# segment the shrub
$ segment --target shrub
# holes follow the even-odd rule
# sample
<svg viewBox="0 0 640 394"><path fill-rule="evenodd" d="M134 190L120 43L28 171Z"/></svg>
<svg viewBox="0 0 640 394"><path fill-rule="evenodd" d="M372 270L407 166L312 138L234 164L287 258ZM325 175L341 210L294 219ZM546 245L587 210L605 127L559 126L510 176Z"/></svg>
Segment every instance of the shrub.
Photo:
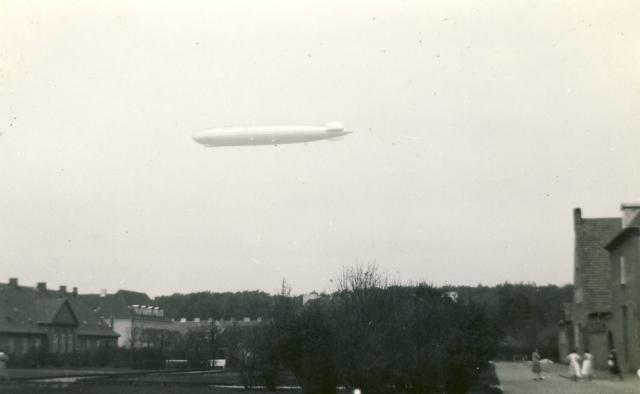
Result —
<svg viewBox="0 0 640 394"><path fill-rule="evenodd" d="M483 309L471 303L457 303L444 295L442 291L426 285L410 286L392 286L373 269L358 267L349 271L339 281L340 289L331 296L308 302L303 309L297 309L284 298L280 300L280 310L274 313L274 335L264 340L273 340L278 353L278 359L296 375L307 393L315 394L334 393L337 384L360 388L367 393L385 393L466 392L480 366L486 365L495 352L500 332L485 315Z"/></svg>

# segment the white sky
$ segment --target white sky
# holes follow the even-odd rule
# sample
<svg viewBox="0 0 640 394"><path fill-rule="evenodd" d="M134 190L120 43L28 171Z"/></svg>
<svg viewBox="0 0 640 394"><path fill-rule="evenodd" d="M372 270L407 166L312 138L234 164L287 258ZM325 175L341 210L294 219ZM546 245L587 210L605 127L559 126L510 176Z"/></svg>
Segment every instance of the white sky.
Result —
<svg viewBox="0 0 640 394"><path fill-rule="evenodd" d="M303 1L129 2L100 1L38 2L0 1L0 214L0 282L17 276L21 283L78 286L83 293L125 288L157 295L177 292L258 289L274 292L285 277L297 292L329 289L343 266L374 260L398 279L472 285L516 281L563 284L571 281L573 257L572 207L581 206L585 216L619 216L619 202L640 200L638 177L640 114L640 4L633 1L577 1L307 2ZM321 142L299 145L206 149L190 140L196 130L233 125L320 124L341 119L353 133L339 142Z"/></svg>

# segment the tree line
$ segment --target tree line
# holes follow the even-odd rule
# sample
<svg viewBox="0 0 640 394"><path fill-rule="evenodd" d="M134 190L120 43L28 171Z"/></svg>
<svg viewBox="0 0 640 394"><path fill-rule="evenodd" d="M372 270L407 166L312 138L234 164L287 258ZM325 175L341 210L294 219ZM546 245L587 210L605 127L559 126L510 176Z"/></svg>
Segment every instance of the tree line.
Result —
<svg viewBox="0 0 640 394"><path fill-rule="evenodd" d="M458 292L461 302L472 300L483 308L488 316L501 331L501 336L497 356L501 359L520 359L529 357L533 349L538 348L543 357L558 360L557 340L558 336L558 323L564 319L564 304L572 301L573 285L562 286L550 285L539 286L533 283L504 283L499 285L491 287L479 285L475 287L456 287L452 289Z"/></svg>
<svg viewBox="0 0 640 394"><path fill-rule="evenodd" d="M274 296L262 291L242 291L240 292L224 292L220 293L210 292L200 292L185 294L177 293L167 296L161 296L154 299L155 304L164 309L165 316L178 319L183 318L191 319L196 318L231 319L241 319L245 317L255 318L260 317L264 319L270 318L274 305Z"/></svg>
<svg viewBox="0 0 640 394"><path fill-rule="evenodd" d="M533 283L504 283L496 286L453 286L441 288L442 291L454 291L458 293L460 302L472 301L484 310L501 334L498 357L504 359L523 358L537 347L546 358L557 359L557 323L564 318L563 303L571 302L573 287L569 285L561 286L551 285L539 286ZM184 317L189 318L240 319L245 317L269 319L273 318L277 300L280 295L272 295L262 291L220 292L201 292L157 297L154 302L164 309L166 316L178 319ZM292 302L301 304L301 297L294 297ZM339 283L337 287L346 287L346 283ZM372 273L360 272L361 276ZM352 288L358 283L351 283Z"/></svg>
<svg viewBox="0 0 640 394"><path fill-rule="evenodd" d="M335 291L303 305L300 297L293 297L289 285L284 282L280 294L272 295L262 292L176 294L155 299L169 317L210 317L217 318L263 317L265 322L262 326L229 330L220 335L199 338L193 333L185 354L194 366L220 348L227 349L228 366L238 370L245 386L263 385L272 389L293 377L309 393L334 393L336 386L359 387L365 392L380 393L466 392L479 374L490 366L489 360L525 358L537 347L546 358L557 358L557 323L563 319L563 303L571 301L572 286L540 286L530 283L506 283L492 287L482 286L433 287L427 284L406 285L392 282L374 266L356 266L346 269L338 279Z"/></svg>

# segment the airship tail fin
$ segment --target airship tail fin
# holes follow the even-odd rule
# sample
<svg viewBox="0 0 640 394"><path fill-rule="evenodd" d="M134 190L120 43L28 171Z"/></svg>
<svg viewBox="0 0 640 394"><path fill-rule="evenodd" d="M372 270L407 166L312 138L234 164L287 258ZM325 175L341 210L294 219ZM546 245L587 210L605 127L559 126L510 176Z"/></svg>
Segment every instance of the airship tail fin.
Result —
<svg viewBox="0 0 640 394"><path fill-rule="evenodd" d="M342 122L336 121L332 122L330 122L325 125L327 129L328 132L333 132L342 131L344 130L344 126Z"/></svg>

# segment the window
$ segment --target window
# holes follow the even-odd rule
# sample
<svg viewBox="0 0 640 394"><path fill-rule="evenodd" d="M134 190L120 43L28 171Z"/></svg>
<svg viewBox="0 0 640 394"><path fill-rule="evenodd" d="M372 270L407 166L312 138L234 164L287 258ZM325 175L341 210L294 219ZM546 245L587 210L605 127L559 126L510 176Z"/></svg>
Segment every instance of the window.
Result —
<svg viewBox="0 0 640 394"><path fill-rule="evenodd" d="M64 332L63 331L60 335L60 348L59 352L62 353L66 353L66 343L67 345L66 333Z"/></svg>
<svg viewBox="0 0 640 394"><path fill-rule="evenodd" d="M22 340L22 353L27 353L29 349L29 342L27 337L24 337Z"/></svg>
<svg viewBox="0 0 640 394"><path fill-rule="evenodd" d="M576 303L580 303L583 302L583 295L582 288L577 288L575 294L575 301Z"/></svg>
<svg viewBox="0 0 640 394"><path fill-rule="evenodd" d="M51 343L52 347L51 351L54 352L58 352L58 345L59 341L58 334L57 332L53 332L51 338Z"/></svg>
<svg viewBox="0 0 640 394"><path fill-rule="evenodd" d="M625 285L626 283L626 271L625 258L626 257L622 256L620 258L620 283L621 285Z"/></svg>
<svg viewBox="0 0 640 394"><path fill-rule="evenodd" d="M73 352L74 348L73 341L73 334L71 333L69 333L67 337L68 341L67 346L67 352Z"/></svg>

